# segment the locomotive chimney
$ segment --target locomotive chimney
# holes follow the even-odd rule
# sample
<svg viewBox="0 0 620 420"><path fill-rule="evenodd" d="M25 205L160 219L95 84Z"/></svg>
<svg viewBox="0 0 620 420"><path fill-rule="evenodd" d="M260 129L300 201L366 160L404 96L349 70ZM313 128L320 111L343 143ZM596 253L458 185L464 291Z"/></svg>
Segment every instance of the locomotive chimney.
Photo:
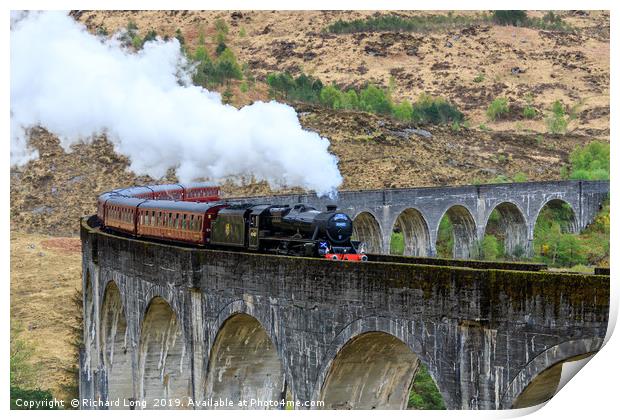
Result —
<svg viewBox="0 0 620 420"><path fill-rule="evenodd" d="M329 205L327 205L326 208L328 212L335 211L337 209L337 205L331 204Z"/></svg>

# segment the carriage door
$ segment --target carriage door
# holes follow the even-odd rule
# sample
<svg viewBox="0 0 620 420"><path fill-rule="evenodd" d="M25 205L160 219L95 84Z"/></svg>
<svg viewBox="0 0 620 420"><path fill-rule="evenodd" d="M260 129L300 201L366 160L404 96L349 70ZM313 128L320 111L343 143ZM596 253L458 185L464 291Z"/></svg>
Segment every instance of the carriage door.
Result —
<svg viewBox="0 0 620 420"><path fill-rule="evenodd" d="M249 248L257 250L259 246L259 242L258 237L259 228L258 224L259 220L258 215L251 215L250 219L249 236Z"/></svg>

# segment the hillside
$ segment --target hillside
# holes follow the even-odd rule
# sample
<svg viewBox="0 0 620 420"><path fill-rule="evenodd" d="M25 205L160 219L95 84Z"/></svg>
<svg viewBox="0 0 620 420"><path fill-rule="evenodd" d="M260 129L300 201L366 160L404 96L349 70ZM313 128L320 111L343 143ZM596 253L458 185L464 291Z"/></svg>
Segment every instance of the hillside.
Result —
<svg viewBox="0 0 620 420"><path fill-rule="evenodd" d="M572 29L568 32L509 26L497 26L479 19L481 12L426 12L404 11L395 12L331 11L288 12L278 11L209 12L149 11L131 12L95 11L73 13L93 31L103 27L111 34L134 22L142 36L152 29L162 36L174 36L177 30L183 34L188 51L194 51L202 36L210 52L216 49L215 21L222 18L230 27L226 43L261 83L269 72L287 71L295 76L303 72L318 78L325 84L334 83L341 87L361 87L370 82L388 88L393 77L393 96L396 101L406 99L413 101L422 93L444 97L455 103L476 128L482 123L493 129L502 130L508 129L546 131L544 119L522 122L517 112L526 105L526 96L530 93L532 105L541 111L546 110L558 99L566 106L577 107L579 121L571 128L589 135L609 136L609 26L609 13L604 11L563 11L556 14ZM447 22L412 32L364 32L345 34L328 33L325 28L339 20L348 21L386 14L429 19L436 15L450 16ZM485 111L491 100L505 96L513 106L514 114L510 120L493 123L486 122ZM267 98L267 88L260 83L247 93L236 91L237 104ZM541 19L543 12L527 12L529 16Z"/></svg>

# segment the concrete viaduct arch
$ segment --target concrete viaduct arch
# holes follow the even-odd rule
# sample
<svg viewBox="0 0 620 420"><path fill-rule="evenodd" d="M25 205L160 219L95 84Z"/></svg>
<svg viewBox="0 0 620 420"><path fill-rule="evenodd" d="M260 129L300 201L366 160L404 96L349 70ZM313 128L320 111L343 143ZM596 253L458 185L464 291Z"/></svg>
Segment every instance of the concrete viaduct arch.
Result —
<svg viewBox="0 0 620 420"><path fill-rule="evenodd" d="M112 399L114 395L179 396L184 402L215 394L211 374L220 371L222 366L210 361L235 357L273 367L280 363L281 371L245 389L237 386L238 395L274 395L279 390L298 401L320 398L323 387L346 382L329 379L332 366L337 369L348 348L363 339L377 346L377 352L388 357L403 353L412 364L418 360L427 366L449 409L484 409L507 408L547 369L572 358L599 350L606 332L609 306L609 276L497 270L487 263L486 268L416 265L403 258L400 264L372 262L352 266L325 260L261 255L181 247L114 236L102 232L82 220L85 346L80 356L80 398ZM458 200L470 209L485 209L483 213L471 212L479 233L494 208L510 203L522 210L528 227L546 202L560 198L573 206L577 225L582 227L585 215L593 215L604 195L581 193L581 210L565 196L549 194L537 201L533 191L528 201L519 199L504 185L506 193L488 197L482 188L472 201L464 194ZM404 210L415 207L428 224L431 244L435 225L451 204L434 196L436 213L422 205L414 207L401 196L404 192L383 191L381 200L392 204L373 209L379 223L391 228ZM263 360L242 351L242 336L266 351ZM392 382L395 389L404 389L411 368L402 366ZM375 386L377 408L403 401L399 398L389 399ZM117 373L118 362L131 365L131 381ZM332 401L335 406L343 401L358 407L355 395ZM117 358L119 348L129 356L123 361ZM430 200L429 190L421 189L422 198ZM228 371L228 380L235 377L235 369ZM358 379L349 375L349 384Z"/></svg>

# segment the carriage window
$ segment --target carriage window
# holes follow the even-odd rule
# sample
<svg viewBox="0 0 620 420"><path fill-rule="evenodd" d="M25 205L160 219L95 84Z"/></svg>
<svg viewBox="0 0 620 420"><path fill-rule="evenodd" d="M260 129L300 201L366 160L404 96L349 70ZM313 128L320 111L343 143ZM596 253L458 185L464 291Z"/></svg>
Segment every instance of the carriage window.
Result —
<svg viewBox="0 0 620 420"><path fill-rule="evenodd" d="M183 214L182 225L182 229L185 230L187 229L186 216L186 214Z"/></svg>

